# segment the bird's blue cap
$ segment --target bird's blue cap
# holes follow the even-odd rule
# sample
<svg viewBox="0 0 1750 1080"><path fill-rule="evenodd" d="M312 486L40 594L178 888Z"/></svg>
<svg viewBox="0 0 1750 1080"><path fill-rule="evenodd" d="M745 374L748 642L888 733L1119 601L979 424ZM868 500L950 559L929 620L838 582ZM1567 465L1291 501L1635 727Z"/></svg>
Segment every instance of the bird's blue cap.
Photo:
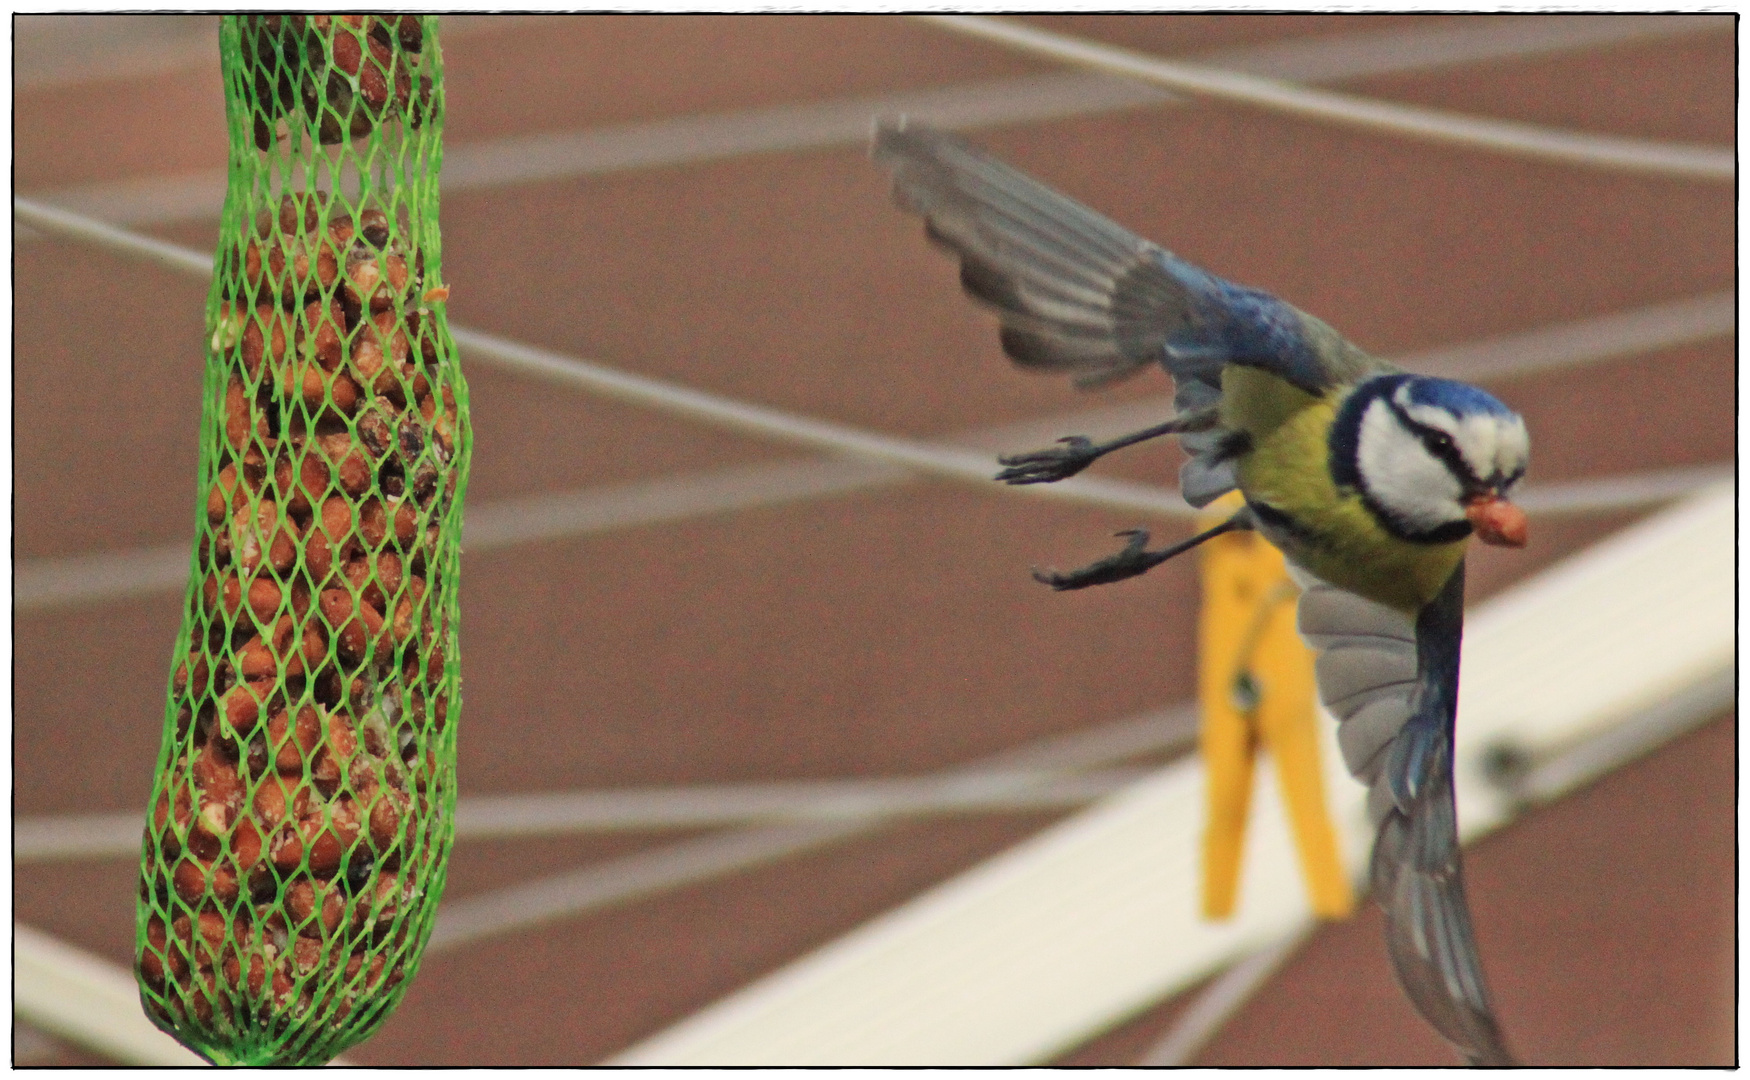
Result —
<svg viewBox="0 0 1750 1080"><path fill-rule="evenodd" d="M1422 376L1406 380L1409 403L1443 408L1456 416L1486 414L1504 416L1514 415L1513 411L1492 395L1470 384L1453 380Z"/></svg>

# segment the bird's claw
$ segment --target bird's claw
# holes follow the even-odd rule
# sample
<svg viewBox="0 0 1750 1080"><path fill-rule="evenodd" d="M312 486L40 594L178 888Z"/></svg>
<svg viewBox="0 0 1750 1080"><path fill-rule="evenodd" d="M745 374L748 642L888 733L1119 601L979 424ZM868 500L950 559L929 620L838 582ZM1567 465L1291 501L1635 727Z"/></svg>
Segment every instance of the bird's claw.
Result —
<svg viewBox="0 0 1750 1080"><path fill-rule="evenodd" d="M1067 573L1035 569L1031 572L1036 580L1060 592L1119 581L1142 574L1157 564L1158 560L1145 550L1150 537L1146 530L1138 528L1119 532L1115 535L1129 538L1125 548L1118 553Z"/></svg>
<svg viewBox="0 0 1750 1080"><path fill-rule="evenodd" d="M994 479L1016 485L1053 482L1073 476L1088 467L1102 453L1088 438L1081 436L1070 436L1058 440L1060 446L1023 454L999 456L998 461L1005 467Z"/></svg>

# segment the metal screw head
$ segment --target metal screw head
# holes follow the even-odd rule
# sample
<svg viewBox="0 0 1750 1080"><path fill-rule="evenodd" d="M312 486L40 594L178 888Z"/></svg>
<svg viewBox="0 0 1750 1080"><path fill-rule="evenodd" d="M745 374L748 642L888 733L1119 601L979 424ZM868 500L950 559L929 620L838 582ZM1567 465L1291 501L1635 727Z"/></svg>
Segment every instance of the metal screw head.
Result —
<svg viewBox="0 0 1750 1080"><path fill-rule="evenodd" d="M1255 711L1260 703L1262 691L1261 685L1251 670L1243 670L1236 675L1231 690L1231 702L1238 711L1249 714Z"/></svg>

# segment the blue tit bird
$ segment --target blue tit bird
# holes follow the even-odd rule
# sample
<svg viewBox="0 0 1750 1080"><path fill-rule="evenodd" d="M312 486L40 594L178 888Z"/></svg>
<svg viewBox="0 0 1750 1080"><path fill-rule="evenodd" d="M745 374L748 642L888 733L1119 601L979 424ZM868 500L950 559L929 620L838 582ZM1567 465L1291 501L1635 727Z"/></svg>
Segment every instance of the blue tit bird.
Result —
<svg viewBox="0 0 1750 1080"><path fill-rule="evenodd" d="M1159 362L1175 381L1175 417L1105 444L1074 435L1051 449L1004 458L999 479L1018 484L1048 482L1076 474L1105 453L1162 435L1178 435L1187 454L1180 490L1197 507L1237 487L1245 503L1230 519L1184 542L1150 552L1146 533L1135 529L1123 551L1071 573L1034 573L1056 589L1075 589L1133 577L1211 537L1235 529L1255 529L1282 550L1303 586L1298 627L1316 651L1320 696L1339 719L1339 741L1351 772L1371 785L1369 807L1378 828L1371 861L1371 886L1386 915L1388 948L1400 983L1421 1014L1474 1065L1512 1064L1485 988L1462 881L1452 778L1466 548L1470 538L1517 548L1526 542L1526 516L1505 497L1527 468L1530 442L1522 419L1489 394L1463 383L1405 373L1357 348L1323 322L1264 292L1224 281L990 157L957 136L904 120L877 124L871 156L893 174L895 202L925 219L927 236L959 257L964 290L998 315L1003 350L1023 368L1068 374L1082 388L1107 385Z"/></svg>

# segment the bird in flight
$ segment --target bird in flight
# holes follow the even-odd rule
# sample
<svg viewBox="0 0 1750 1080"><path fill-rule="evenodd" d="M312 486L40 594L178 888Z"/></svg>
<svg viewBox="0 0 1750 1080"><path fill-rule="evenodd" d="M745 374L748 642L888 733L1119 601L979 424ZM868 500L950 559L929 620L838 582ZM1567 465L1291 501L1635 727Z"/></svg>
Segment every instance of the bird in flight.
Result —
<svg viewBox="0 0 1750 1080"><path fill-rule="evenodd" d="M1160 424L1101 444L1076 435L1044 450L1002 458L1000 481L1044 484L1076 474L1106 453L1159 436L1176 435L1189 458L1181 470L1181 493L1197 507L1237 488L1245 505L1222 523L1183 542L1151 551L1145 530L1131 530L1122 551L1072 572L1034 572L1056 590L1078 589L1134 577L1218 534L1253 529L1282 549L1302 586L1299 629L1316 651L1320 697L1337 718L1346 765L1369 786L1369 809L1378 829L1371 860L1371 888L1386 915L1388 947L1399 982L1420 1013L1473 1065L1513 1065L1487 995L1463 887L1452 778L1466 554L1469 539L1518 548L1527 541L1526 515L1506 497L1528 467L1529 439L1522 419L1492 396L1466 383L1406 373L1360 350L1323 322L1268 294L1217 278L1001 162L958 137L917 122L878 122L871 157L892 173L896 204L925 218L927 236L959 257L964 290L997 314L1004 351L1021 367L1069 375L1080 388L1102 387L1160 363L1175 382L1175 414Z"/></svg>

